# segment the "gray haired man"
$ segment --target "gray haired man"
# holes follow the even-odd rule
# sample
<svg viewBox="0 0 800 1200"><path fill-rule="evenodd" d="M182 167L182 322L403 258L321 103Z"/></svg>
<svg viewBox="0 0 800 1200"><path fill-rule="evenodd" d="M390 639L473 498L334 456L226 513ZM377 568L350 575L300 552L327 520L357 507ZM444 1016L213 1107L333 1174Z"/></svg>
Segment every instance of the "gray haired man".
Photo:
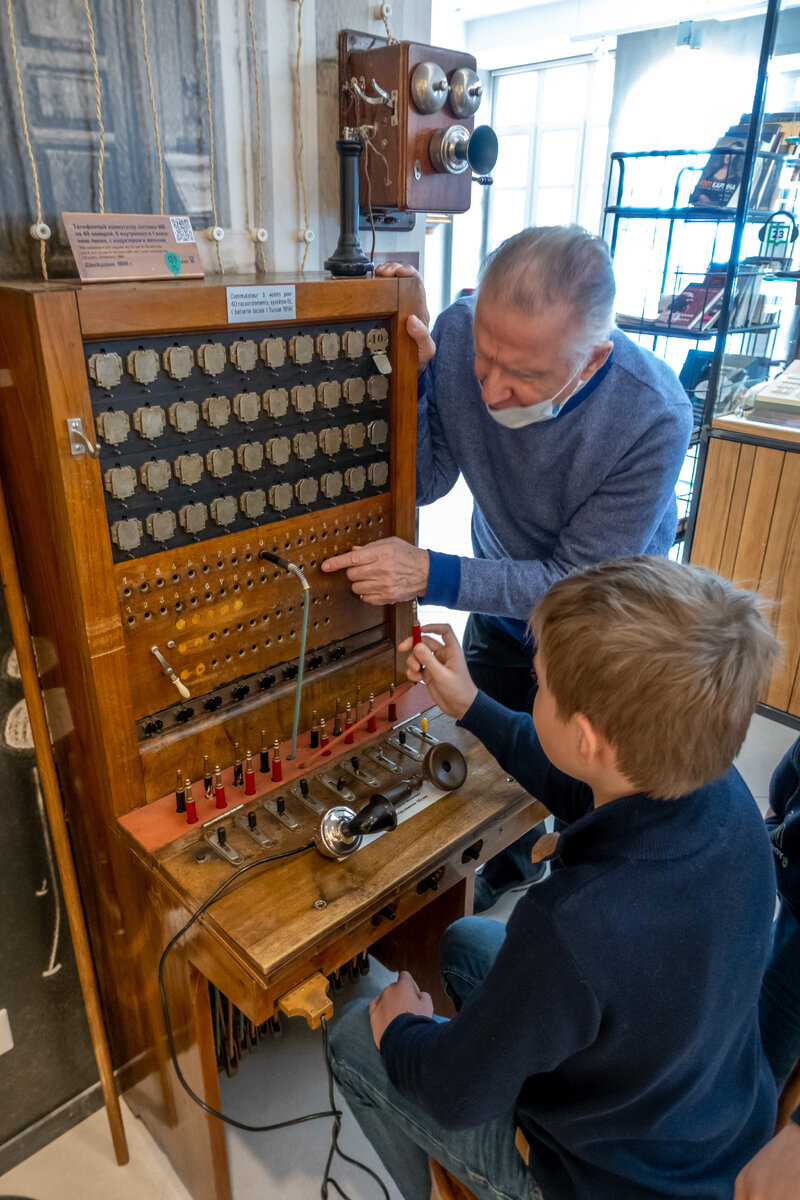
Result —
<svg viewBox="0 0 800 1200"><path fill-rule="evenodd" d="M532 645L527 633L527 616L552 583L575 570L606 559L636 554L667 554L674 539L678 517L674 490L691 434L692 416L688 398L671 368L613 327L614 279L606 243L577 226L528 228L505 241L483 265L477 297L457 301L439 317L431 335L421 288L420 317L409 317L408 331L419 347L420 378L417 459L417 504L429 504L448 493L462 473L473 497L472 536L474 558L424 550L392 537L326 561L324 570L346 569L355 593L376 606L419 597L422 602L470 612L463 645L475 684L508 707L530 711L535 688ZM476 882L476 912L491 906L501 894L538 876L529 859L535 830L484 867ZM404 276L411 268L388 263L378 273Z"/></svg>

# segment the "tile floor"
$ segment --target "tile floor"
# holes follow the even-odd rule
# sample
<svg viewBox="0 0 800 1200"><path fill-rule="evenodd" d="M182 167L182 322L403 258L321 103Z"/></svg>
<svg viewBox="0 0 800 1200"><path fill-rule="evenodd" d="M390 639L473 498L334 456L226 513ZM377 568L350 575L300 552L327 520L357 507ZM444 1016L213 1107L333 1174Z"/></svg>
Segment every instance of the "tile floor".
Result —
<svg viewBox="0 0 800 1200"><path fill-rule="evenodd" d="M191 1200L188 1193L141 1123L133 1118L122 1104L132 1161L124 1168L116 1167L104 1111L99 1111L0 1178L0 1200L22 1197L32 1200L162 1200ZM327 1106L326 1086L320 1035L309 1030L302 1021L293 1020L284 1038L265 1044L243 1062L235 1079L221 1078L223 1110L241 1120L259 1124ZM320 1181L329 1145L330 1121L324 1120L276 1134L247 1134L229 1129L228 1140L234 1200L315 1200L319 1195ZM765 810L770 773L797 734L793 730L756 715L737 764L761 807ZM333 1174L353 1200L378 1200L379 1191L374 1182L344 1163ZM380 1171L378 1162L347 1112L340 1141L344 1150ZM356 985L346 985L340 997L374 994L390 977L378 966ZM497 919L506 920L517 897L509 894L490 913ZM399 1192L389 1183L390 1200L399 1200Z"/></svg>

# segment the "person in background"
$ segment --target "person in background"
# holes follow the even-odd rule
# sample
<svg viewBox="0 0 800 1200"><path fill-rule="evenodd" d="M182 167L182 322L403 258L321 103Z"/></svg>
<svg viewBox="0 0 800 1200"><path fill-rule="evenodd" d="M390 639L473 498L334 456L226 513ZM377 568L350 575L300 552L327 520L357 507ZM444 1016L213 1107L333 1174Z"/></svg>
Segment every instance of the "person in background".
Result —
<svg viewBox="0 0 800 1200"><path fill-rule="evenodd" d="M338 1018L331 1035L331 1067L350 1107L407 1200L429 1200L428 1155L486 1200L561 1200L731 1200L736 1175L770 1137L775 1122L776 1088L759 1036L758 997L769 948L775 891L770 846L758 808L732 763L744 739L760 689L778 653L775 638L754 597L704 569L638 556L598 565L556 582L532 614L539 686L531 715L513 713L477 690L451 628L429 625L420 644L407 643L409 680L425 679L435 703L481 740L509 773L567 823L555 850L561 868L520 898L507 924L469 916L446 930L440 954L443 978L458 1011L450 1021L434 1016L431 1000L406 973L370 1002L357 1002Z"/></svg>
<svg viewBox="0 0 800 1200"><path fill-rule="evenodd" d="M800 1057L800 741L799 737L776 768L770 783L770 811L766 820L773 848L780 905L773 927L770 957L762 984L759 1015L763 1045L779 1089L783 1086ZM783 1128L741 1173L736 1183L735 1200L795 1200L800 1193L800 1110L799 1106Z"/></svg>
<svg viewBox="0 0 800 1200"><path fill-rule="evenodd" d="M693 429L691 403L670 366L614 328L615 283L607 244L576 225L526 229L505 241L483 264L477 296L458 301L438 318L431 337L421 281L418 316L408 318L408 332L418 345L420 370L417 453L417 504L427 505L447 494L462 473L473 497L471 558L416 547L396 538L381 540L323 562L324 571L346 570L354 591L367 603L381 605L420 597L423 603L470 611L463 646L473 679L488 695L515 710L530 712L536 685L532 669L534 649L526 629L529 610L555 581L589 564L614 557L640 553L667 555L676 535L675 486ZM537 878L545 868L529 860L540 826L485 866L476 878L475 911L486 910L505 892ZM416 275L412 268L395 263L377 267L380 275Z"/></svg>

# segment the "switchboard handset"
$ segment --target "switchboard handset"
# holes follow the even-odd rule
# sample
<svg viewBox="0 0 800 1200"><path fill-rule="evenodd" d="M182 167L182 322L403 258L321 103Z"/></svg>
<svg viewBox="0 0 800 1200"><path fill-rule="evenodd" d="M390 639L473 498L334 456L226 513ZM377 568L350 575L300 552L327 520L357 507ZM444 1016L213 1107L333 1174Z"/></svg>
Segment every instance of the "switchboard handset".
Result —
<svg viewBox="0 0 800 1200"><path fill-rule="evenodd" d="M424 758L421 772L390 787L372 794L367 804L358 812L346 805L338 805L331 808L323 815L318 832L314 840L317 849L325 856L340 859L347 857L360 847L364 836L394 830L398 825L397 807L428 782L444 792L454 790L462 786L467 777L468 770L466 758L457 747L449 743L440 742L430 748Z"/></svg>

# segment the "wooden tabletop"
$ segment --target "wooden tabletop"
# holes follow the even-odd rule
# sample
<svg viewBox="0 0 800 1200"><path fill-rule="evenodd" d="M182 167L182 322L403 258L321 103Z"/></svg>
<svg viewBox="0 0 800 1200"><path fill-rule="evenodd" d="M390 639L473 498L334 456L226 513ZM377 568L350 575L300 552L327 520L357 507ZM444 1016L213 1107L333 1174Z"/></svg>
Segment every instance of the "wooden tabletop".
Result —
<svg viewBox="0 0 800 1200"><path fill-rule="evenodd" d="M505 774L476 738L441 713L431 716L429 730L434 737L458 746L468 759L469 771L466 783L456 791L442 794L432 805L342 861L330 860L311 847L290 859L250 871L200 919L204 928L221 942L250 978L266 986L293 962L308 960L316 950L372 915L454 854L460 863L460 853L503 822L534 806L531 824L547 814L518 783ZM205 847L199 832L196 840L181 839L173 852L161 850L153 866L192 912L236 869L212 853L202 862L196 854ZM281 783L271 790L286 796L286 806L301 826L292 832L261 812L259 823L278 843L262 850L253 844L252 859L303 846L312 840L319 821ZM381 789L398 780L364 757L360 746L363 765L381 781ZM375 789L355 784L361 803ZM419 768L409 759L406 775ZM242 849L242 837L230 838ZM339 774L334 759L330 773Z"/></svg>
<svg viewBox="0 0 800 1200"><path fill-rule="evenodd" d="M752 438L766 438L791 443L800 444L800 428L777 422L760 421L729 415L714 418L711 429L725 431L745 435Z"/></svg>

